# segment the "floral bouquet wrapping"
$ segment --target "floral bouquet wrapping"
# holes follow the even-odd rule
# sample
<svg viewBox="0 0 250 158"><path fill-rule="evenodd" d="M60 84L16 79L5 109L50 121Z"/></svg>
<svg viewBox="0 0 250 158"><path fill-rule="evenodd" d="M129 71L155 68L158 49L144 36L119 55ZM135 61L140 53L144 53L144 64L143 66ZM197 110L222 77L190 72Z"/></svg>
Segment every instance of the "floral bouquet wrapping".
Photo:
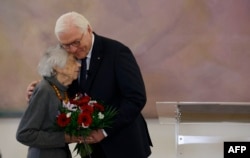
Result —
<svg viewBox="0 0 250 158"><path fill-rule="evenodd" d="M84 95L78 94L74 99L70 100L66 103L64 101L62 107L59 108L59 114L56 119L56 126L59 130L63 130L66 133L72 136L80 136L84 138L88 136L92 130L101 129L109 127L111 127L113 121L113 117L115 116L117 112L116 109L106 106L95 100L91 100L91 97ZM81 143L77 143L74 149L82 158L88 156L92 153L92 149L90 144L86 144L85 142Z"/></svg>

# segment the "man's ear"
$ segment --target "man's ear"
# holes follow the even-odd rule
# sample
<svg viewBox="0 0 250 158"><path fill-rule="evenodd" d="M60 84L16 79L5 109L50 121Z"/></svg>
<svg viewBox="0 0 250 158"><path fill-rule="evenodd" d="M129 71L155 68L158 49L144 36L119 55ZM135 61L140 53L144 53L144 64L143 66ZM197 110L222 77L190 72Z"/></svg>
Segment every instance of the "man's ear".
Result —
<svg viewBox="0 0 250 158"><path fill-rule="evenodd" d="M91 27L92 26L88 25L87 30L90 34L91 33L93 32Z"/></svg>

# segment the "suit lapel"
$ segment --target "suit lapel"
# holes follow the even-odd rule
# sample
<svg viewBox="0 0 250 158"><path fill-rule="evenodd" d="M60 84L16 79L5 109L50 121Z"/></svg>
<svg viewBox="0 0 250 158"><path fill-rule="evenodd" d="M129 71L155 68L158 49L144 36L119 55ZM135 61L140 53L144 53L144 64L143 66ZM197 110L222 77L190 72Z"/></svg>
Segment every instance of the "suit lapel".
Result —
<svg viewBox="0 0 250 158"><path fill-rule="evenodd" d="M86 92L87 92L91 89L94 79L96 76L98 70L103 58L102 46L101 41L101 37L97 35L94 32L95 39L93 47L92 52L90 63L90 65L88 73L88 77L86 83Z"/></svg>

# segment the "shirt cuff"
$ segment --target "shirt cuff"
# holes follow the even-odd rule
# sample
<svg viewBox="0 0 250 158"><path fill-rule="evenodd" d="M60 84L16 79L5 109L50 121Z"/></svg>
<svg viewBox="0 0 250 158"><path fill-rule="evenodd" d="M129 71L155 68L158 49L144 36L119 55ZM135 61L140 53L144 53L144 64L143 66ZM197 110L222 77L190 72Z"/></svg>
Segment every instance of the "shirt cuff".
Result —
<svg viewBox="0 0 250 158"><path fill-rule="evenodd" d="M109 136L108 135L103 128L102 131L105 137Z"/></svg>

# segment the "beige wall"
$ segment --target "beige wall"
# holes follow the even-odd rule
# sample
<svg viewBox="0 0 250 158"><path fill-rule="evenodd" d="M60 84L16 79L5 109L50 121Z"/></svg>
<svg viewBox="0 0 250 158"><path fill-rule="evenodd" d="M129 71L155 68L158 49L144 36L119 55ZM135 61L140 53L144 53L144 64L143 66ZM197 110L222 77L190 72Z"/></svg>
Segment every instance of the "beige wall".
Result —
<svg viewBox="0 0 250 158"><path fill-rule="evenodd" d="M85 15L92 24L96 33L102 35L117 39L130 47L140 65L147 89L148 102L143 112L146 117L156 117L155 101L225 101L248 102L250 98L249 68L250 28L250 1L244 0L175 0L161 0L157 1L143 0L124 1L104 0L79 1L53 0L38 1L16 0L8 1L2 0L0 7L0 80L0 111L6 110L25 110L25 90L29 82L39 78L36 72L36 66L40 56L47 47L57 42L54 36L53 31L55 20L63 13L74 10Z"/></svg>

